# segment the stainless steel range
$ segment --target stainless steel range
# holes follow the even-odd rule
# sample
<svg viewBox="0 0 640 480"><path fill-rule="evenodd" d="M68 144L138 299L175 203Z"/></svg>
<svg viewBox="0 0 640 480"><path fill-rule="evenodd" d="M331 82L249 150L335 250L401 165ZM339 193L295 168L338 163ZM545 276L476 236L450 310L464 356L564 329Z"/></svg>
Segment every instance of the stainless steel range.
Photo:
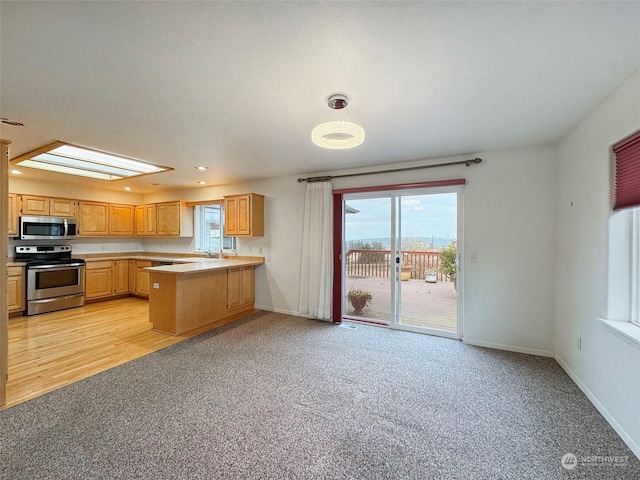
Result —
<svg viewBox="0 0 640 480"><path fill-rule="evenodd" d="M32 315L80 306L84 305L85 263L84 259L75 259L71 257L72 247L64 244L64 246L16 246L16 261L26 261L26 283L27 315Z"/></svg>

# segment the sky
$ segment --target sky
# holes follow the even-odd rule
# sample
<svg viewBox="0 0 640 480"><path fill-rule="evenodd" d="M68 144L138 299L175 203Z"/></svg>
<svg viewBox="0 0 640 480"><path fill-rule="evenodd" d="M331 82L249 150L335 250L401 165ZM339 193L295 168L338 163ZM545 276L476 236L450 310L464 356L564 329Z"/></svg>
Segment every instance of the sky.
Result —
<svg viewBox="0 0 640 480"><path fill-rule="evenodd" d="M401 204L402 237L432 237L456 239L457 233L457 193L444 193L440 194L400 196ZM390 238L391 198L387 198L351 199L346 201L347 205L359 210L359 214L346 214L345 235L347 241L374 238Z"/></svg>

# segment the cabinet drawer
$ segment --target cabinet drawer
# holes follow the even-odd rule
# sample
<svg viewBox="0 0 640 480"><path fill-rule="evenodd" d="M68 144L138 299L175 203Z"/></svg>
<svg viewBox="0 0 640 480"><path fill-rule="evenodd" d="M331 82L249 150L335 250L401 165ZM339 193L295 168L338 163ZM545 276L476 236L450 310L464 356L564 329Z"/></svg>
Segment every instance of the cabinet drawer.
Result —
<svg viewBox="0 0 640 480"><path fill-rule="evenodd" d="M14 267L7 267L8 275L10 277L15 276L19 276L23 275L23 271L24 271L23 267L18 267L12 266Z"/></svg>
<svg viewBox="0 0 640 480"><path fill-rule="evenodd" d="M109 260L107 261L96 261L86 262L85 267L86 270L100 269L111 268L112 264L113 263Z"/></svg>

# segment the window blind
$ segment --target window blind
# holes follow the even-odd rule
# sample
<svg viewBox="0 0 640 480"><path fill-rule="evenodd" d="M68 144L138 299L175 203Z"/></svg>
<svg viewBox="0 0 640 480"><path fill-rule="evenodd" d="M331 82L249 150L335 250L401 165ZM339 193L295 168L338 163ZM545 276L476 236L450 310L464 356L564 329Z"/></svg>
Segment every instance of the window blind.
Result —
<svg viewBox="0 0 640 480"><path fill-rule="evenodd" d="M614 210L620 210L640 206L640 130L614 145L613 150L615 158L615 177Z"/></svg>

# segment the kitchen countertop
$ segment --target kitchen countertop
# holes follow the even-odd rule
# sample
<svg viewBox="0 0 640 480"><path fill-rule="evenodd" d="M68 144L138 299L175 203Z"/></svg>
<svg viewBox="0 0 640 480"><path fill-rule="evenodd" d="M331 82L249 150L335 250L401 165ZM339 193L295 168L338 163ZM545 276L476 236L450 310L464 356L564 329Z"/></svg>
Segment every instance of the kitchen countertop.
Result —
<svg viewBox="0 0 640 480"><path fill-rule="evenodd" d="M265 262L261 259L260 260L228 259L211 259L207 258L200 262L182 263L162 266L150 267L143 269L150 272L166 273L179 275L224 269L236 267L261 265Z"/></svg>

